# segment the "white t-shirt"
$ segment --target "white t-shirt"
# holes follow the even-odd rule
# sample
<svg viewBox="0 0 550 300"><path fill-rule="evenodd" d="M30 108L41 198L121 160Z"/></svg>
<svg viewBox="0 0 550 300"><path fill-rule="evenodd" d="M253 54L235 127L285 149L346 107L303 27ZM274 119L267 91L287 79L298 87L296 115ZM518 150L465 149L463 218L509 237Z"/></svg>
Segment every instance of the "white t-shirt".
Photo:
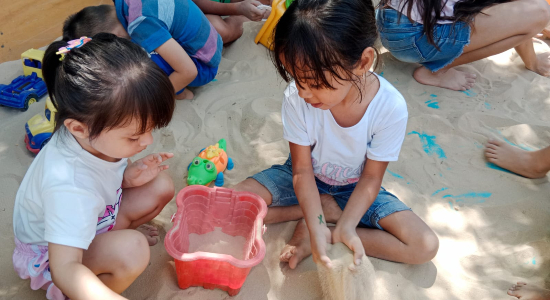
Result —
<svg viewBox="0 0 550 300"><path fill-rule="evenodd" d="M442 0L444 5L441 13L441 17L450 17L454 16L454 5L460 0ZM390 0L389 6L406 16L407 14L408 2L406 6L405 1L401 0ZM415 3L412 8L411 13L411 19L418 23L423 24L422 16L419 12ZM448 24L454 22L449 20L441 20L436 23L441 24ZM411 0L409 1L415 1Z"/></svg>
<svg viewBox="0 0 550 300"><path fill-rule="evenodd" d="M20 241L28 244L45 245L49 242L78 248L87 249L97 232L105 232L113 226L118 212L122 191L121 187L124 171L127 165L127 159L123 159L117 162L108 162L97 157L84 150L71 134L62 128L59 132L55 133L48 144L40 151L27 171L16 196L13 219L14 234Z"/></svg>
<svg viewBox="0 0 550 300"><path fill-rule="evenodd" d="M311 146L312 162L315 176L324 182L331 185L344 185L357 182L362 172L366 159L381 161L396 161L404 139L408 116L406 103L402 95L388 82L383 78L376 75L380 82L380 88L368 107L363 117L356 125L344 128L338 125L330 111L312 107L299 97L295 82L290 83L285 91L282 112L282 119L285 139L292 143L304 146Z"/></svg>

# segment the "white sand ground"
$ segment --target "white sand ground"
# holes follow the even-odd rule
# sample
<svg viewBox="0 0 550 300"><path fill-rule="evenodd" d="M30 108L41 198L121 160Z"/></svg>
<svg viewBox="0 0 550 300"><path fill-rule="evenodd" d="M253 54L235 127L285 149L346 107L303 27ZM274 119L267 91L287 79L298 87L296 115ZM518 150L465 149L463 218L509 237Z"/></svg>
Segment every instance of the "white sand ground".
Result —
<svg viewBox="0 0 550 300"><path fill-rule="evenodd" d="M374 299L511 299L504 293L512 283L520 279L542 286L550 277L550 259L548 233L550 221L550 185L547 180L529 180L487 166L482 154L482 148L487 136L495 136L530 149L545 147L550 144L550 79L541 77L525 69L515 51L508 52L461 67L478 74L479 82L473 90L466 93L450 91L418 84L411 76L415 65L399 63L387 53L383 55L383 74L406 98L410 115L406 136L399 161L390 164L383 185L407 204L434 229L440 239L440 250L434 261L421 265L406 265L370 258L376 272ZM262 24L246 23L244 37L225 49L216 82L195 90L196 98L192 101L179 101L170 127L155 133L155 142L146 152L171 151L176 155L171 159L169 171L178 190L184 187L186 167L198 150L223 138L228 139L228 154L235 159L236 168L226 173L226 185L233 185L272 164L284 162L288 154L288 144L283 140L280 111L284 84L277 76L264 47L253 43L253 39ZM24 113L0 107L0 299L44 299L44 291L31 291L28 282L19 279L12 268L11 257L14 246L12 222L13 203L18 186L33 158L23 145L24 123L33 115L43 110L43 100ZM263 262L252 270L240 293L234 299L260 300L267 299L320 299L321 293L315 267L310 257L294 271L278 261L279 252L292 234L295 222L268 226L264 236L267 246L267 254ZM152 248L150 266L124 294L131 299L231 299L224 291L193 288L181 291L177 286L173 263L161 242ZM0 82L5 83L21 73L20 61L0 64ZM173 200L153 222L160 227L162 237L171 226L168 220L177 207Z"/></svg>

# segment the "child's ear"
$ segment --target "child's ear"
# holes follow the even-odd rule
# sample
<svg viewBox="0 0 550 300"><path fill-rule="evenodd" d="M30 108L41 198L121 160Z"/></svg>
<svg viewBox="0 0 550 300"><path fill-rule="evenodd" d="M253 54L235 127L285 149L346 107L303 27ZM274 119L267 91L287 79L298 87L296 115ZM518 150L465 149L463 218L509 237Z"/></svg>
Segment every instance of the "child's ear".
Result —
<svg viewBox="0 0 550 300"><path fill-rule="evenodd" d="M88 139L89 137L89 133L88 126L74 119L66 119L64 122L65 127L67 128L72 135L78 138L83 139Z"/></svg>
<svg viewBox="0 0 550 300"><path fill-rule="evenodd" d="M375 55L375 51L373 47L368 47L364 49L364 50L361 57L361 61L359 67L359 71L361 75L366 74L364 73L369 72L374 63Z"/></svg>

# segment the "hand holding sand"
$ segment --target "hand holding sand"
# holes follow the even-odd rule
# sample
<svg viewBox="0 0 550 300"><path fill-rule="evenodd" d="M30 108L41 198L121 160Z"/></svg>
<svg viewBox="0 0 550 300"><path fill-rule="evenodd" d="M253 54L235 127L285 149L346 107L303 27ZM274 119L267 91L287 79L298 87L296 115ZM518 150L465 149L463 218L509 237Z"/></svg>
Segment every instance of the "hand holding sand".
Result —
<svg viewBox="0 0 550 300"><path fill-rule="evenodd" d="M316 232L310 231L311 241L311 246L313 261L317 264L321 264L325 266L330 268L332 265L331 261L327 255L326 250L331 241L331 233L329 229L325 226L321 227L316 226Z"/></svg>
<svg viewBox="0 0 550 300"><path fill-rule="evenodd" d="M361 259L361 263L358 265L354 263L354 256L351 250L345 245L341 243L331 245L327 252L328 257L332 262L332 267L328 268L322 264L317 264L318 274L323 292L323 299L328 300L341 300L372 299L374 288L374 269L369 259L363 255Z"/></svg>
<svg viewBox="0 0 550 300"><path fill-rule="evenodd" d="M173 153L160 152L162 153L157 153L151 154L128 165L124 173L123 186L125 188L142 186L155 178L162 171L168 169L168 165L160 165L169 158L173 157Z"/></svg>
<svg viewBox="0 0 550 300"><path fill-rule="evenodd" d="M343 243L354 253L353 258L353 262L358 266L361 264L362 260L365 255L365 251L361 241L357 233L355 228L348 228L341 226L337 225L332 235L332 239L333 243Z"/></svg>

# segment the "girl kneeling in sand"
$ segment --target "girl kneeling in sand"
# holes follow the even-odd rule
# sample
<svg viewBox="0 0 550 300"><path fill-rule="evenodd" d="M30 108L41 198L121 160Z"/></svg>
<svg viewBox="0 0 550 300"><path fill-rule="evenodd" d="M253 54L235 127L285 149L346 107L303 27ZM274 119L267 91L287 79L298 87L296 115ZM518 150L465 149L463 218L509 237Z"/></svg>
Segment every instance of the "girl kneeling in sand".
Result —
<svg viewBox="0 0 550 300"><path fill-rule="evenodd" d="M269 223L303 219L297 225L293 238L283 250L280 259L288 262L293 269L300 261L311 254L316 262L330 266L331 262L326 254L327 243L344 242L355 254L355 262L359 263L364 254L392 261L420 264L431 260L437 253L439 242L433 231L398 198L380 186L389 161L396 161L405 135L408 115L404 98L390 83L370 71L377 52L373 47L377 37L373 3L362 0L299 0L290 6L277 25L274 38L274 60L281 77L290 83L284 93L282 116L284 135L290 146L290 156L283 165L275 165L236 185L236 190L247 190L260 195L270 207L265 221ZM327 227L327 223L336 223L336 227Z"/></svg>
<svg viewBox="0 0 550 300"><path fill-rule="evenodd" d="M69 42L59 41L50 45L45 53L43 71L49 94L58 111L56 115L56 129L50 141L40 152L27 171L16 196L13 219L16 246L13 256L14 267L22 279L31 279L31 289L47 289L47 299L123 299L120 295L144 270L149 262L149 245L156 243L157 230L150 227L140 227L142 234L134 229L154 218L174 196L174 186L168 174L161 172L168 167L160 164L174 155L170 153L152 154L132 163L127 158L139 153L153 142L152 129L166 126L170 122L175 104L174 90L167 76L153 63L142 49L128 40L104 33L94 36L92 40L82 39Z"/></svg>
<svg viewBox="0 0 550 300"><path fill-rule="evenodd" d="M544 29L550 19L550 7L545 0L381 0L377 15L377 21L383 45L398 59L405 62L418 63L423 65L414 71L413 77L420 83L455 90L467 90L475 84L476 74L456 70L454 67L494 55L514 47L525 64L526 68L543 76L550 76L550 53L535 54L532 38Z"/></svg>

